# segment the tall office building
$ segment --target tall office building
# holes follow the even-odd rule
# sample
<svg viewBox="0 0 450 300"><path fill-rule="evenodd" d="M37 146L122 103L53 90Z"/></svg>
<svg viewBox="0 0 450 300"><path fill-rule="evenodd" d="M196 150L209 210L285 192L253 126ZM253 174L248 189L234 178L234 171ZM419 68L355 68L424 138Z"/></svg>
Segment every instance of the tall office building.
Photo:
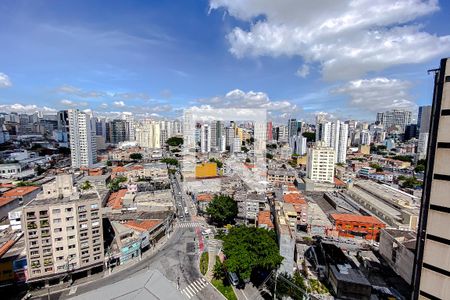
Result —
<svg viewBox="0 0 450 300"><path fill-rule="evenodd" d="M290 145L293 154L303 155L306 154L307 148L307 138L302 136L301 134L297 134L296 136L290 138Z"/></svg>
<svg viewBox="0 0 450 300"><path fill-rule="evenodd" d="M332 122L324 122L316 124L316 142L323 142L323 145L333 148L335 151L335 162L340 163L345 163L346 159L346 155L348 143L348 124L345 123L338 120Z"/></svg>
<svg viewBox="0 0 450 300"><path fill-rule="evenodd" d="M403 110L398 110L394 109L389 111L381 112L377 114L377 121L378 123L383 125L385 130L386 130L394 126L396 126L400 129L401 133L405 131L406 124L407 125L411 124L411 118L412 114L411 111Z"/></svg>
<svg viewBox="0 0 450 300"><path fill-rule="evenodd" d="M307 177L313 181L320 182L326 182L333 183L334 181L335 154L335 150L331 147L328 147L324 142L318 141L315 146L308 148L307 160Z"/></svg>
<svg viewBox="0 0 450 300"><path fill-rule="evenodd" d="M418 112L418 117L417 124L419 128L419 132L422 133L429 133L430 129L430 122L432 106L420 106Z"/></svg>
<svg viewBox="0 0 450 300"><path fill-rule="evenodd" d="M288 126L285 125L281 125L277 127L277 141L280 142L288 142L289 140L289 131Z"/></svg>
<svg viewBox="0 0 450 300"><path fill-rule="evenodd" d="M144 148L157 149L161 148L161 140L160 123L153 120L147 119L135 125L135 133L136 141L140 146Z"/></svg>
<svg viewBox="0 0 450 300"><path fill-rule="evenodd" d="M270 122L267 122L267 127L266 140L270 142L271 141L273 140L273 125L272 121L268 121Z"/></svg>
<svg viewBox="0 0 450 300"><path fill-rule="evenodd" d="M430 134L428 143L427 168L424 180L424 184L415 256L413 283L413 299L450 299L450 202L449 198L450 190L450 58L441 60L440 67L435 70L435 80L433 100L431 115Z"/></svg>
<svg viewBox="0 0 450 300"><path fill-rule="evenodd" d="M298 127L298 123L296 119L289 119L288 122L288 139L289 139L294 136L297 135Z"/></svg>
<svg viewBox="0 0 450 300"><path fill-rule="evenodd" d="M122 119L116 119L110 122L110 142L114 144L118 144L120 143L128 140L128 128L127 121Z"/></svg>
<svg viewBox="0 0 450 300"><path fill-rule="evenodd" d="M370 132L366 130L362 130L360 133L359 145L370 145L372 141L372 137Z"/></svg>
<svg viewBox="0 0 450 300"><path fill-rule="evenodd" d="M96 152L95 135L91 127L90 116L87 114L76 109L68 110L70 142L71 156L72 168L91 167L96 161Z"/></svg>
<svg viewBox="0 0 450 300"><path fill-rule="evenodd" d="M201 133L200 142L201 152L203 153L207 153L211 152L211 138L212 140L211 128L209 124L202 124L201 127Z"/></svg>
<svg viewBox="0 0 450 300"><path fill-rule="evenodd" d="M128 141L134 141L135 139L135 138L134 117L132 113L128 112L124 112L122 116L122 119L126 121L125 126L126 130L125 133L125 140Z"/></svg>
<svg viewBox="0 0 450 300"><path fill-rule="evenodd" d="M331 130L332 130L331 126L331 122L323 122L319 123L316 123L316 142L321 141L325 143L326 145L330 146L331 144Z"/></svg>

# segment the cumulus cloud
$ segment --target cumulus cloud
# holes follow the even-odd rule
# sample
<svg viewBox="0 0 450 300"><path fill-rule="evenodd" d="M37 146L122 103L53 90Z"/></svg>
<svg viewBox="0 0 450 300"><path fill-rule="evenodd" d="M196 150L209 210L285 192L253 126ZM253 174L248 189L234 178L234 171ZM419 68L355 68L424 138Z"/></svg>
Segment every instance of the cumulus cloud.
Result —
<svg viewBox="0 0 450 300"><path fill-rule="evenodd" d="M8 75L4 74L5 73L0 73L0 88L7 88L12 86L12 83Z"/></svg>
<svg viewBox="0 0 450 300"><path fill-rule="evenodd" d="M130 92L126 92L124 93L117 93L113 94L113 97L117 99L134 100L149 100L151 99L150 95L149 95L145 93L138 93Z"/></svg>
<svg viewBox="0 0 450 300"><path fill-rule="evenodd" d="M210 98L202 99L197 99L197 103L209 105L215 108L253 108L257 109L260 108L275 111L279 111L283 112L294 111L298 108L296 105L286 100L275 101L271 100L267 94L263 92L255 92L253 91L245 92L239 89L235 89L222 96L218 96Z"/></svg>
<svg viewBox="0 0 450 300"><path fill-rule="evenodd" d="M323 76L326 80L347 79L356 79L370 71L379 71L395 65L411 63L421 63L450 52L450 36L440 36L426 32L422 26L413 23L419 18L439 11L438 0L381 0L377 1L367 0L352 0L346 1L324 0L320 1L296 0L275 1L271 0L210 0L210 10L224 9L230 15L238 19L249 22L250 28L235 27L227 36L230 46L230 52L237 57L280 56L300 56L307 61L320 64Z"/></svg>
<svg viewBox="0 0 450 300"><path fill-rule="evenodd" d="M309 66L305 64L303 64L296 72L295 74L299 77L304 78L309 75L310 69L309 71Z"/></svg>
<svg viewBox="0 0 450 300"><path fill-rule="evenodd" d="M25 105L17 103L15 104L0 105L0 111L7 112L15 112L30 113L34 113L39 111L46 112L54 112L57 110L45 106L41 107L36 105Z"/></svg>
<svg viewBox="0 0 450 300"><path fill-rule="evenodd" d="M413 100L409 92L411 85L409 81L379 77L380 78L364 79L351 81L344 85L332 91L334 93L348 95L349 99L349 107L360 109L365 111L376 112L392 109L400 109L404 108L411 109L415 109L417 105Z"/></svg>
<svg viewBox="0 0 450 300"><path fill-rule="evenodd" d="M61 104L68 107L83 107L88 106L88 103L84 101L79 102L71 101L73 100L63 99L60 101L60 105Z"/></svg>
<svg viewBox="0 0 450 300"><path fill-rule="evenodd" d="M126 106L124 102L125 101L114 101L113 104L115 107L122 108Z"/></svg>
<svg viewBox="0 0 450 300"><path fill-rule="evenodd" d="M105 93L98 91L86 91L80 88L69 85L63 85L57 88L56 87L56 92L62 94L71 95L83 98L98 98L106 95L105 94Z"/></svg>

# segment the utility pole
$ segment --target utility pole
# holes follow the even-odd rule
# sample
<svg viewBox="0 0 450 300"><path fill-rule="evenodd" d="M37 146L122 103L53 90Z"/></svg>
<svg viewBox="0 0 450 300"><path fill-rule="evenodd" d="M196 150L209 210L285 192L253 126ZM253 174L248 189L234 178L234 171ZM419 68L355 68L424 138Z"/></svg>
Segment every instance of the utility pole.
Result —
<svg viewBox="0 0 450 300"><path fill-rule="evenodd" d="M275 300L276 298L277 281L278 279L278 271L275 271L275 281L274 292L273 299Z"/></svg>

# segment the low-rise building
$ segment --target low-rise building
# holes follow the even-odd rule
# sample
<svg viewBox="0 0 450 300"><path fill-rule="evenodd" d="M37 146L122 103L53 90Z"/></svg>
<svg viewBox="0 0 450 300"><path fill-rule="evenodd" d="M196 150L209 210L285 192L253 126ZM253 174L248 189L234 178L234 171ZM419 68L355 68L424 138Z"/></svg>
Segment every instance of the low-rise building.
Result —
<svg viewBox="0 0 450 300"><path fill-rule="evenodd" d="M8 216L9 212L19 207L28 203L37 196L41 189L40 187L36 186L24 186L22 187L17 187L9 190L0 195L0 219Z"/></svg>
<svg viewBox="0 0 450 300"><path fill-rule="evenodd" d="M206 209L209 204L213 199L213 195L209 193L200 193L202 194L197 194L196 198L197 202L198 211L202 213L206 213Z"/></svg>
<svg viewBox="0 0 450 300"><path fill-rule="evenodd" d="M267 178L270 183L287 184L291 184L295 182L297 176L295 170L288 170L280 168L279 169L273 170L274 169L269 170L267 174Z"/></svg>
<svg viewBox="0 0 450 300"><path fill-rule="evenodd" d="M218 176L217 169L217 164L214 162L206 162L208 163L197 164L195 168L195 177L198 178L209 178L216 177Z"/></svg>
<svg viewBox="0 0 450 300"><path fill-rule="evenodd" d="M258 214L257 221L257 225L259 228L270 229L274 229L271 212L267 210L263 211L259 211Z"/></svg>
<svg viewBox="0 0 450 300"><path fill-rule="evenodd" d="M393 270L409 284L412 284L412 278L416 245L416 233L409 231L394 229L382 229L381 231L379 243L379 252Z"/></svg>
<svg viewBox="0 0 450 300"><path fill-rule="evenodd" d="M330 217L336 228L338 232L340 237L345 237L356 238L354 237L363 238L369 240L378 240L381 229L387 227L384 223L378 219L372 216L364 216L349 214L331 214Z"/></svg>

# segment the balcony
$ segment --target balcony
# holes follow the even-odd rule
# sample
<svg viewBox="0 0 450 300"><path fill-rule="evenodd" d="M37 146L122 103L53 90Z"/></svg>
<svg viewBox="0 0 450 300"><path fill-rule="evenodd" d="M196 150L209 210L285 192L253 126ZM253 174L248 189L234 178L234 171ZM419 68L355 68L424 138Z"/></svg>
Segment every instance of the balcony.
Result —
<svg viewBox="0 0 450 300"><path fill-rule="evenodd" d="M37 229L37 224L34 222L28 222L27 225L27 229L31 230L33 229Z"/></svg>
<svg viewBox="0 0 450 300"><path fill-rule="evenodd" d="M40 226L41 228L45 228L49 227L49 221L47 220L41 220L40 222Z"/></svg>
<svg viewBox="0 0 450 300"><path fill-rule="evenodd" d="M39 262L32 262L31 264L31 268L34 269L40 268L41 266Z"/></svg>
<svg viewBox="0 0 450 300"><path fill-rule="evenodd" d="M30 220L36 219L36 217L35 213L27 213L26 217L29 221Z"/></svg>

